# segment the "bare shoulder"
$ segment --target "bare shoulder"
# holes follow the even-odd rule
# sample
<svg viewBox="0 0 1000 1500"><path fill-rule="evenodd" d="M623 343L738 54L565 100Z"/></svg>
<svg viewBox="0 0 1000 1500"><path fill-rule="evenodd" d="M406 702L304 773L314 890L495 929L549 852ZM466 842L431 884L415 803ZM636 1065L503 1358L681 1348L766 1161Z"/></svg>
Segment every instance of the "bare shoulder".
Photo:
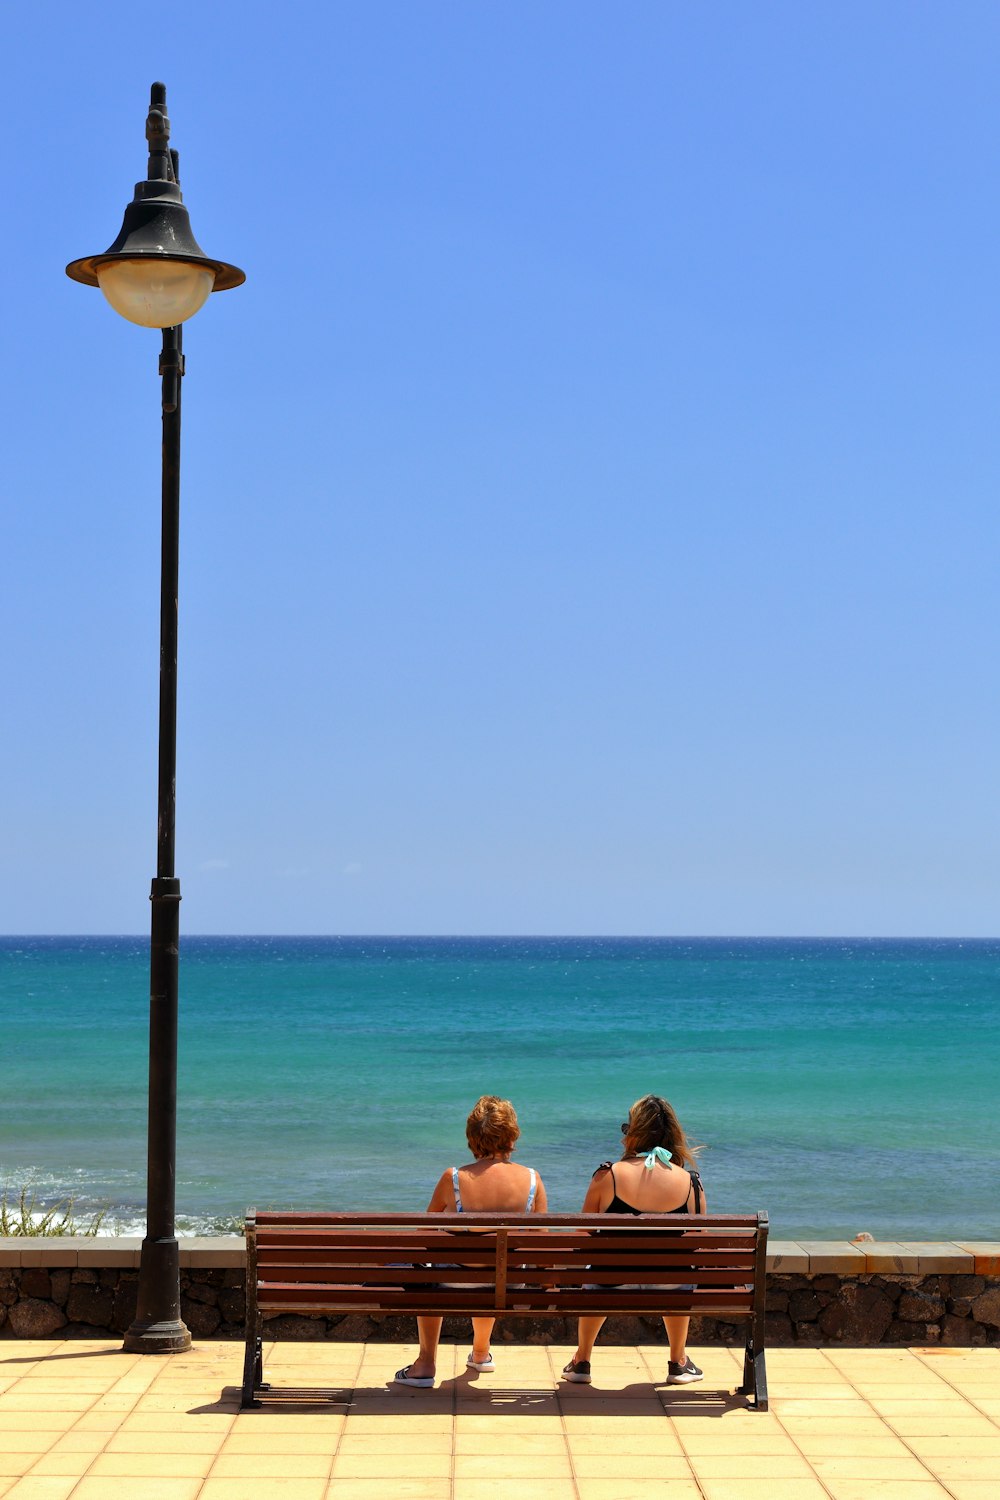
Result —
<svg viewBox="0 0 1000 1500"><path fill-rule="evenodd" d="M612 1164L609 1160L599 1164L592 1175L592 1182L598 1182L604 1180L611 1173Z"/></svg>

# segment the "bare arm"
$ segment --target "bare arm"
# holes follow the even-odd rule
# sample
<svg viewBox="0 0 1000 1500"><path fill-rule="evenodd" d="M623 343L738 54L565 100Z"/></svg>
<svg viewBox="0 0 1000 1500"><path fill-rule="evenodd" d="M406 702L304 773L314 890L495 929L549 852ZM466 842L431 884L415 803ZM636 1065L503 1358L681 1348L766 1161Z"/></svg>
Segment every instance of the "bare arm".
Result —
<svg viewBox="0 0 1000 1500"><path fill-rule="evenodd" d="M452 1182L451 1171L447 1170L441 1176L436 1185L427 1208L427 1212L447 1212L455 1210L454 1190Z"/></svg>
<svg viewBox="0 0 1000 1500"><path fill-rule="evenodd" d="M586 1213L598 1213L603 1212L606 1206L611 1200L611 1192L612 1178L609 1168L600 1167L594 1174L588 1187L581 1212Z"/></svg>

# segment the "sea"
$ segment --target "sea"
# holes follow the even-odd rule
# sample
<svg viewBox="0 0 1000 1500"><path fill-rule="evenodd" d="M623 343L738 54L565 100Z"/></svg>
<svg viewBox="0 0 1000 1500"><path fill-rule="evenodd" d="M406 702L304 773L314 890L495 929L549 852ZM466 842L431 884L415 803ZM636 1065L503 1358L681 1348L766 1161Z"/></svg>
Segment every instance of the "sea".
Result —
<svg viewBox="0 0 1000 1500"><path fill-rule="evenodd" d="M522 1130L516 1157L541 1172L553 1211L577 1210L596 1165L620 1153L620 1124L634 1099L652 1091L669 1098L699 1154L710 1211L770 1213L772 1235L782 1238L995 1239L1000 1237L1000 1144L997 1109L1000 1050L1000 940L697 938L186 937L181 942L177 1168L178 1228L183 1233L224 1232L249 1207L423 1211L441 1170L467 1160L464 1119L481 1093L512 1099ZM107 1229L143 1232L148 1031L148 939L137 937L0 937L0 1183L9 1197L27 1185L37 1207L72 1199L77 1221L104 1208Z"/></svg>

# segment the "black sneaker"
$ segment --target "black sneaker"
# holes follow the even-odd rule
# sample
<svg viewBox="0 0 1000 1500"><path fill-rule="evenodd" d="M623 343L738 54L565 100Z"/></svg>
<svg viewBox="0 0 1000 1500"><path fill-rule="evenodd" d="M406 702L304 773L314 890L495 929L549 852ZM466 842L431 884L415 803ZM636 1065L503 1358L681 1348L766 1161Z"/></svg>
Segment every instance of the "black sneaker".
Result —
<svg viewBox="0 0 1000 1500"><path fill-rule="evenodd" d="M565 1380L569 1382L590 1384L592 1380L590 1362L585 1360L575 1361L571 1360L563 1370L562 1375Z"/></svg>
<svg viewBox="0 0 1000 1500"><path fill-rule="evenodd" d="M703 1372L688 1356L683 1364L672 1361L668 1361L668 1369L666 1380L666 1384L679 1385L693 1383L703 1379Z"/></svg>

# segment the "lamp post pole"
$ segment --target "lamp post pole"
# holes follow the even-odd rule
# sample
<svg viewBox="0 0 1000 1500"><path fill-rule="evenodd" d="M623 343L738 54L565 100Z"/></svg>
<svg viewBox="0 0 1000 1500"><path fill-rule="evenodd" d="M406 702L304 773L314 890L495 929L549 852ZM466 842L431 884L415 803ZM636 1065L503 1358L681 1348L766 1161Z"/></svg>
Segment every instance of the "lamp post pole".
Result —
<svg viewBox="0 0 1000 1500"><path fill-rule="evenodd" d="M179 1253L175 1230L178 992L180 883L175 874L176 749L181 385L184 369L181 326L165 328L159 368L162 379L162 482L158 779L156 875L151 884L149 1070L146 1233L142 1246L136 1316L125 1336L124 1348L132 1352L178 1352L190 1347L191 1336L180 1315Z"/></svg>
<svg viewBox="0 0 1000 1500"><path fill-rule="evenodd" d="M98 285L114 308L132 322L162 329L162 484L157 860L151 891L150 1003L146 1233L142 1245L135 1320L125 1334L124 1349L139 1353L181 1352L191 1346L191 1336L180 1314L179 1255L175 1229L179 919L180 884L175 874L176 742L179 506L181 387L184 368L181 324L201 308L210 293L240 285L246 277L237 267L206 257L194 237L180 191L178 155L170 149L165 87L154 82L146 126L149 153L147 179L137 184L118 237L105 253L71 262L66 273L87 285Z"/></svg>

